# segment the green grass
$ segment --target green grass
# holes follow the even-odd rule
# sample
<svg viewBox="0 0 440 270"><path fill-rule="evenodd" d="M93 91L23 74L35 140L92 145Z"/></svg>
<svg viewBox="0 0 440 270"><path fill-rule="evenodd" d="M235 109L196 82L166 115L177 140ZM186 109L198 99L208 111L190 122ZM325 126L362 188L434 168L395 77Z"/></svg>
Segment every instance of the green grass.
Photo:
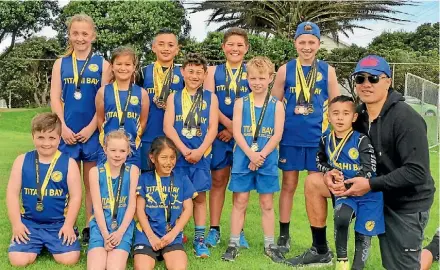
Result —
<svg viewBox="0 0 440 270"><path fill-rule="evenodd" d="M0 270L12 269L8 262L7 251L11 235L11 228L7 216L5 197L7 183L11 166L17 155L32 149L31 135L29 134L30 126L30 119L38 112L47 111L47 109L20 111L0 112L0 147L3 151L0 157L0 206L0 245ZM226 248L226 243L229 236L231 203L231 193L228 192L221 224L222 228L222 241L220 245L211 250L212 254L210 258L204 260L195 258L192 253L190 244L186 245L189 262L189 269L290 269L285 266L272 263L269 259L262 255L263 247L263 237L257 193L252 193L247 213L245 227L246 235L251 247L249 250L243 250L235 263L227 263L220 260L221 255ZM309 247L312 241L305 209L303 186L305 174L301 174L301 180L295 198L291 224L291 233L293 238L292 249L287 257L292 257L299 254ZM86 269L86 254L83 249L80 262L75 267L64 267L55 263L47 252L38 257L37 262L26 269ZM437 192L426 233L424 244L428 243L439 225L438 196ZM368 260L366 269L382 269L378 241L375 237L372 246L371 254ZM436 188L439 189L439 163L438 148L430 150L431 158L431 171L436 182ZM333 236L332 211L329 203L328 228L327 233L331 248L334 250L334 240ZM191 241L193 236L193 224L191 221L185 231ZM77 222L81 229L86 221L82 210ZM353 233L351 233L349 241L350 250L348 254L353 255ZM276 194L275 203L275 212L278 217L278 194ZM158 263L156 269L165 269L163 263ZM132 269L132 260L127 268ZM438 269L437 264L432 269ZM331 267L319 269L334 269Z"/></svg>

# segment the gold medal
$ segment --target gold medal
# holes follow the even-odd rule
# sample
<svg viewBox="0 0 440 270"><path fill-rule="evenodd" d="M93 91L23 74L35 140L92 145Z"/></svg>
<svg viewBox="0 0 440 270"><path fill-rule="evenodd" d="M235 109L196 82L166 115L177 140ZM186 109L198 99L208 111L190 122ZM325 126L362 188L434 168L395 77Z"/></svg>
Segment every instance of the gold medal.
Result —
<svg viewBox="0 0 440 270"><path fill-rule="evenodd" d="M197 129L194 127L190 129L190 132L192 136L196 136L197 134Z"/></svg>
<svg viewBox="0 0 440 270"><path fill-rule="evenodd" d="M314 108L312 104L309 104L309 105L307 109L309 114L312 114L314 112Z"/></svg>
<svg viewBox="0 0 440 270"><path fill-rule="evenodd" d="M230 97L226 97L225 99L225 103L226 105L230 105L232 103L232 99Z"/></svg>
<svg viewBox="0 0 440 270"><path fill-rule="evenodd" d="M184 127L181 132L182 135L186 137L189 133L189 130L185 127Z"/></svg>
<svg viewBox="0 0 440 270"><path fill-rule="evenodd" d="M166 231L167 233L171 231L172 228L170 223L167 223L166 227Z"/></svg>
<svg viewBox="0 0 440 270"><path fill-rule="evenodd" d="M295 114L305 114L306 110L307 111L305 107L301 105L297 105L295 108Z"/></svg>
<svg viewBox="0 0 440 270"><path fill-rule="evenodd" d="M159 98L156 103L157 107L161 109L164 108L165 104L164 100L160 98Z"/></svg>
<svg viewBox="0 0 440 270"><path fill-rule="evenodd" d="M201 137L202 135L202 131L200 127L197 128L196 136Z"/></svg>
<svg viewBox="0 0 440 270"><path fill-rule="evenodd" d="M79 91L75 91L74 93L74 97L76 100L80 100L82 97L82 93Z"/></svg>
<svg viewBox="0 0 440 270"><path fill-rule="evenodd" d="M36 206L36 210L39 212L42 212L44 210L44 206L42 202L40 201L38 201Z"/></svg>
<svg viewBox="0 0 440 270"><path fill-rule="evenodd" d="M186 136L187 139L189 139L193 138L193 134L192 136L191 132L188 132L188 134Z"/></svg>
<svg viewBox="0 0 440 270"><path fill-rule="evenodd" d="M257 152L259 149L259 147L257 143L255 141L253 144L252 142L251 149L252 151Z"/></svg>
<svg viewBox="0 0 440 270"><path fill-rule="evenodd" d="M111 228L112 230L116 230L118 228L118 224L116 220L114 219L113 219L111 224Z"/></svg>

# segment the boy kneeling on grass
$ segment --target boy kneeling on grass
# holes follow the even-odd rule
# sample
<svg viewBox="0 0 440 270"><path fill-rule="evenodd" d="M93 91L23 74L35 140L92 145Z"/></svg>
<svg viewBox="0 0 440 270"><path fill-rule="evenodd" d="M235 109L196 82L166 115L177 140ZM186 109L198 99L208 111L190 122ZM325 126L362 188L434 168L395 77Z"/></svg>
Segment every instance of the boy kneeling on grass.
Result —
<svg viewBox="0 0 440 270"><path fill-rule="evenodd" d="M61 121L55 113L43 113L34 117L32 121L32 137L35 149L17 157L12 168L7 189L7 203L9 219L12 226L12 239L8 249L10 263L14 266L25 266L33 263L44 246L53 256L56 262L67 265L71 265L78 262L80 255L80 245L74 230L74 226L81 204L81 184L79 170L75 160L57 150L61 137Z"/></svg>
<svg viewBox="0 0 440 270"><path fill-rule="evenodd" d="M259 194L262 213L262 223L264 234L264 253L274 261L279 263L284 262L284 257L274 242L274 223L273 194L280 190L278 175L278 151L277 147L282 137L285 114L283 104L272 96L268 88L273 79L274 69L273 63L267 57L256 57L247 62L247 77L252 93L236 100L233 115L233 135L236 142L233 153L233 159L232 174L229 186L229 190L233 191L234 198L231 219L231 232L229 245L221 259L228 261L234 261L238 254L239 249L240 235L249 198L250 191L256 189Z"/></svg>

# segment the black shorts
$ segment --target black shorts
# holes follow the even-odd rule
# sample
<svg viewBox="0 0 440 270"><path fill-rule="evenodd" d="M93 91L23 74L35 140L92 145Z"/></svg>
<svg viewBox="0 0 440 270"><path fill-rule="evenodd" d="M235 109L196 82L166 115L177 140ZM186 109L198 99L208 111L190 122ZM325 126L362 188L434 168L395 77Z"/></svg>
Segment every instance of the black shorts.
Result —
<svg viewBox="0 0 440 270"><path fill-rule="evenodd" d="M163 256L165 253L178 250L185 251L183 245L181 244L175 244L167 246L165 248L155 251L149 246L143 244L139 244L135 246L134 247L133 255L141 254L142 255L147 255L156 260L157 261L161 261L164 259Z"/></svg>

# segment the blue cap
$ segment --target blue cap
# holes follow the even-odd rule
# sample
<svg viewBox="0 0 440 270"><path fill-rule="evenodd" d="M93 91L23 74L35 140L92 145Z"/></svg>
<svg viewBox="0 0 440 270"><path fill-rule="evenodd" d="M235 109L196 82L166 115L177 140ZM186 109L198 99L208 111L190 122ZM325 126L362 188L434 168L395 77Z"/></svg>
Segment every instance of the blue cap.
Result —
<svg viewBox="0 0 440 270"><path fill-rule="evenodd" d="M353 71L352 75L363 72L368 73L372 75L379 75L383 73L387 75L390 79L391 77L391 70L389 65L385 59L379 56L375 55L370 55L366 57L365 57L358 62L354 72Z"/></svg>
<svg viewBox="0 0 440 270"><path fill-rule="evenodd" d="M299 24L295 33L294 39L296 39L301 35L306 34L310 34L316 36L319 40L320 38L320 30L318 26L314 23L310 22L303 22Z"/></svg>

